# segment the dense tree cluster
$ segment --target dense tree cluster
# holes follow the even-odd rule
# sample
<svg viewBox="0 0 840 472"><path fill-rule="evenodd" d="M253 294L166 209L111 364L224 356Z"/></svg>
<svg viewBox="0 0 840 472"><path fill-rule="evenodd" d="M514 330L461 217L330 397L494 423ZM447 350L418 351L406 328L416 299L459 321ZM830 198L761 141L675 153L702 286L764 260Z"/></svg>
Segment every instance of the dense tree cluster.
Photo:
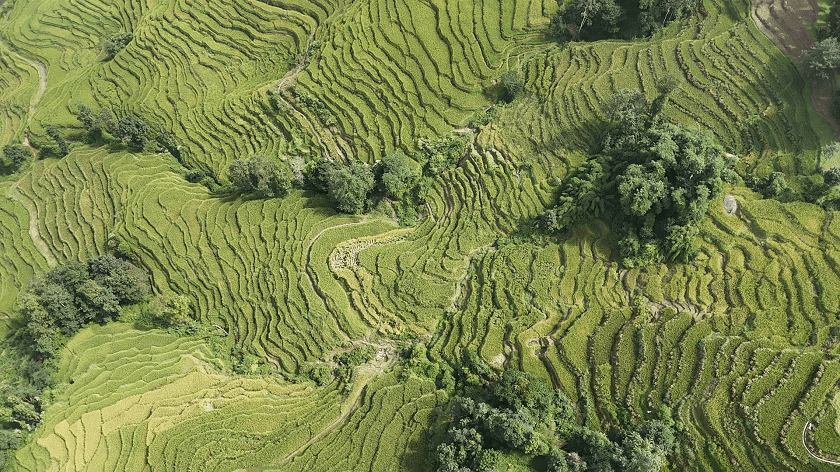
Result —
<svg viewBox="0 0 840 472"><path fill-rule="evenodd" d="M563 41L576 40L591 41L612 38L628 39L639 36L647 36L671 22L689 15L697 6L697 0L573 0L569 2L560 1L560 8L551 21L549 33Z"/></svg>
<svg viewBox="0 0 840 472"><path fill-rule="evenodd" d="M354 214L362 213L370 209L377 199L384 196L394 200L413 202L414 198L410 191L416 187L420 174L415 171L413 163L402 153L396 152L387 155L371 167L364 163L354 162L346 165L326 159L321 159L310 164L305 171L305 185L311 189L327 194L335 203L337 209L342 212Z"/></svg>
<svg viewBox="0 0 840 472"><path fill-rule="evenodd" d="M119 51L126 47L132 38L132 34L127 32L121 32L115 34L103 43L103 51L105 52L107 60L113 59Z"/></svg>
<svg viewBox="0 0 840 472"><path fill-rule="evenodd" d="M23 164L31 157L31 154L27 148L21 145L5 145L2 150L2 161L0 161L0 173L6 174L10 174L18 171Z"/></svg>
<svg viewBox="0 0 840 472"><path fill-rule="evenodd" d="M269 159L264 156L259 155L247 160L238 159L231 162L228 171L228 179L241 193L252 193L261 198L283 197L288 194L292 186L292 174L286 166L274 160Z"/></svg>
<svg viewBox="0 0 840 472"><path fill-rule="evenodd" d="M609 437L603 433L577 424L574 407L568 398L541 378L517 370L509 369L482 390L474 391L474 397L456 397L450 404L450 425L442 442L434 451L439 472L488 471L496 470L500 455L514 453L540 458L545 470L550 472L591 470L596 471L621 471L656 472L667 462L667 456L675 451L677 443L670 425L660 420L649 421L632 430L617 430Z"/></svg>
<svg viewBox="0 0 840 472"><path fill-rule="evenodd" d="M86 263L72 262L55 267L44 275L31 280L28 287L19 295L15 308L23 327L14 331L1 347L5 355L0 365L0 469L7 456L23 440L25 431L33 431L41 419L41 411L49 388L54 385L55 357L66 339L90 322L108 322L118 316L122 306L143 301L149 296L149 283L145 272L128 262L109 255L89 259ZM164 297L152 301L161 316L171 321L183 315L186 301L183 297Z"/></svg>
<svg viewBox="0 0 840 472"><path fill-rule="evenodd" d="M86 131L86 141L90 143L112 142L116 141L127 145L130 150L139 151L147 150L161 152L168 152L180 160L181 154L180 148L172 135L160 126L154 126L134 114L129 113L118 118L110 109L103 107L96 114L88 105L78 104L77 119Z"/></svg>
<svg viewBox="0 0 840 472"><path fill-rule="evenodd" d="M306 162L299 156L281 160L275 160L262 156L232 161L228 168L229 189L265 198L285 196L295 185L327 195L333 201L337 211L353 214L359 214L369 211L386 197L403 225L414 221L437 174L453 168L466 154L469 136L454 133L449 135L433 139L419 139L418 144L419 151L416 160L424 163L422 167L403 153L396 151L388 154L372 165L360 162L343 163L329 158L313 159ZM185 177L193 183L212 178L200 171L189 171ZM485 119L492 118L493 113L484 112ZM214 180L207 186L218 189Z"/></svg>
<svg viewBox="0 0 840 472"><path fill-rule="evenodd" d="M147 275L140 269L128 262L109 255L94 257L85 263L72 262L56 267L43 276L33 279L26 290L19 295L16 308L25 326L18 334L25 339L35 355L42 357L52 357L56 354L64 339L71 336L89 322L109 322L119 314L121 305L138 303L150 293Z"/></svg>
<svg viewBox="0 0 840 472"><path fill-rule="evenodd" d="M730 168L733 163L714 142L711 134L656 120L666 98L661 95L650 105L639 91L623 91L610 100L605 110L610 119L609 127L602 137L598 152L562 183L558 191L557 205L543 214L539 223L546 231L565 232L581 221L603 217L611 221L618 240L621 264L629 267L640 266L659 261L687 262L695 256L697 251L694 240L698 233L697 224L706 214L710 202L720 194L725 180L733 180L737 177Z"/></svg>

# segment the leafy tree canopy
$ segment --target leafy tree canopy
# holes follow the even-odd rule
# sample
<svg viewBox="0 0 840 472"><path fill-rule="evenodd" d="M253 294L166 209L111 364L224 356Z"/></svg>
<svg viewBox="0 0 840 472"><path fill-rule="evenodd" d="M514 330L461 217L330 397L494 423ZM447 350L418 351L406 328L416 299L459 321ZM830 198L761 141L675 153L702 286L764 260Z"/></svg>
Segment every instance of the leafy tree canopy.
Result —
<svg viewBox="0 0 840 472"><path fill-rule="evenodd" d="M15 172L31 157L31 154L27 148L21 145L7 145L3 147L3 160L0 164L0 169L3 173L7 174Z"/></svg>
<svg viewBox="0 0 840 472"><path fill-rule="evenodd" d="M373 190L375 183L374 175L370 167L366 164L355 162L347 166L332 169L328 178L328 193L335 202L338 210L346 213L357 214L363 213L367 205L368 194Z"/></svg>
<svg viewBox="0 0 840 472"><path fill-rule="evenodd" d="M284 197L292 190L292 175L288 167L274 160L259 155L247 160L236 159L230 163L228 173L228 178L239 191L246 193L253 193L262 198Z"/></svg>
<svg viewBox="0 0 840 472"><path fill-rule="evenodd" d="M151 130L150 126L142 119L133 114L127 114L117 122L117 131L120 138L127 142L128 146L136 150L141 150L145 148L149 141L149 137Z"/></svg>
<svg viewBox="0 0 840 472"><path fill-rule="evenodd" d="M403 154L399 152L395 152L387 155L381 160L375 168L374 172L380 184L381 189L388 197L396 199L401 199L406 192L412 187L418 176L411 161Z"/></svg>
<svg viewBox="0 0 840 472"><path fill-rule="evenodd" d="M73 335L86 324L92 322L105 322L115 318L119 313L121 305L139 302L146 298L150 292L147 275L141 270L129 262L108 255L93 258L84 263L72 262L55 268L43 276L33 279L27 289L19 296L16 307L25 325L21 335L29 341L29 345L36 356L51 357L56 354L63 339Z"/></svg>
<svg viewBox="0 0 840 472"><path fill-rule="evenodd" d="M669 23L689 15L697 6L697 0L573 0L569 2L561 1L559 10L552 19L548 32L562 41L577 40L592 41L611 38L628 39L639 36L648 36Z"/></svg>
<svg viewBox="0 0 840 472"><path fill-rule="evenodd" d="M840 45L837 38L830 37L815 44L813 48L802 53L801 58L801 63L806 75L816 79L821 79L826 80L834 76L840 69Z"/></svg>
<svg viewBox="0 0 840 472"><path fill-rule="evenodd" d="M510 368L483 389L473 390L471 396L454 398L449 409L449 427L443 440L434 451L438 471L496 470L501 452L521 454L542 459L531 464L544 464L545 471L621 470L655 472L667 463L667 456L676 452L676 440L670 426L658 420L646 422L634 428L624 430L614 429L610 436L577 424L574 407L568 398L549 384L545 379Z"/></svg>
<svg viewBox="0 0 840 472"><path fill-rule="evenodd" d="M712 200L721 194L724 181L734 179L736 174L728 167L733 164L715 143L711 134L668 123L659 122L651 115L646 101L634 91L624 91L609 101L605 111L611 120L611 125L601 141L601 150L561 184L558 193L557 206L544 214L541 219L542 228L560 233L587 219L606 217L613 222L620 250L620 260L625 266L632 267L660 261L687 262L697 255L694 240L697 234L697 224L705 215Z"/></svg>

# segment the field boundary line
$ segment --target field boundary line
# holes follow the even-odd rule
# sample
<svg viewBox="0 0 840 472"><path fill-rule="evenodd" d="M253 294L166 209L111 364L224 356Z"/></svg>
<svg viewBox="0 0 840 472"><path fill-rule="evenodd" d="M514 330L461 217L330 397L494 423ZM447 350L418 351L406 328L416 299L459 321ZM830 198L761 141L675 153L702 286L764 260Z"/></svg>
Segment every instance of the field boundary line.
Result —
<svg viewBox="0 0 840 472"><path fill-rule="evenodd" d="M35 245L38 250L46 260L49 267L55 267L57 262L46 242L41 238L40 231L38 227L38 213L37 206L33 209L24 199L18 188L20 181L16 181L10 188L8 195L11 199L21 204L26 210L29 215L29 225L28 232Z"/></svg>
<svg viewBox="0 0 840 472"><path fill-rule="evenodd" d="M47 68L42 62L35 60L29 59L17 52L7 44L0 41L0 45L11 54L18 57L31 66L36 70L39 77L39 85L38 89L30 101L29 109L27 113L26 125L22 131L23 133L22 143L34 152L34 148L30 144L28 136L28 128L31 123L34 113L38 106L47 86Z"/></svg>

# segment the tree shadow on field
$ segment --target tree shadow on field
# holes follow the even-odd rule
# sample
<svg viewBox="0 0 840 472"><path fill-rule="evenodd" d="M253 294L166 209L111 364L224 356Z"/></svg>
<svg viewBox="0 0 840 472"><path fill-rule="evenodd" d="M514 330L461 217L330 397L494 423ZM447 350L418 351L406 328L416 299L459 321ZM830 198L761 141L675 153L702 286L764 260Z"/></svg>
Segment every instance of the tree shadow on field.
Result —
<svg viewBox="0 0 840 472"><path fill-rule="evenodd" d="M742 20L745 14L738 9L738 7L731 1L725 2L726 13L730 20L734 22L738 22Z"/></svg>

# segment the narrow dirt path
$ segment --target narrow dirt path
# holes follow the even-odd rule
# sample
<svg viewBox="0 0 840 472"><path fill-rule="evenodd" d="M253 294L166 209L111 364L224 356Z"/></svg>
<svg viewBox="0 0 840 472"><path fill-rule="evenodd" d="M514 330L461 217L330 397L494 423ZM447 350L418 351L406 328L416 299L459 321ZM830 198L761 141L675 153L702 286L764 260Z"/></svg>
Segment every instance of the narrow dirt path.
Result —
<svg viewBox="0 0 840 472"><path fill-rule="evenodd" d="M46 260L50 267L55 267L57 263L49 247L41 237L38 225L38 213L37 208L33 208L19 190L19 181L13 184L10 188L8 196L12 199L23 205L29 214L29 225L28 232L36 247ZM0 42L0 46L7 50L11 54L30 64L37 71L39 78L39 85L38 89L31 99L26 122L26 128L23 132L22 143L34 153L35 149L31 145L28 135L28 128L31 123L34 114L46 89L47 83L47 69L45 65L39 61L30 59L16 52L6 44Z"/></svg>
<svg viewBox="0 0 840 472"><path fill-rule="evenodd" d="M38 90L31 100L27 120L27 126L30 124L35 111L45 91L47 84L47 67L41 62L28 59L22 56L19 56L23 59L37 70L39 77L39 86Z"/></svg>
<svg viewBox="0 0 840 472"><path fill-rule="evenodd" d="M307 60L299 60L296 66L291 70L286 73L277 85L277 91L279 92L291 85L299 74L309 63L310 55L313 41L315 36L314 30L308 37L304 50L301 54L305 55Z"/></svg>
<svg viewBox="0 0 840 472"><path fill-rule="evenodd" d="M806 443L806 433L811 425L811 421L807 421L803 429L802 438L802 444L808 454L813 458L821 462L837 466L840 466L840 461L836 461L827 459L820 457L810 450Z"/></svg>
<svg viewBox="0 0 840 472"><path fill-rule="evenodd" d="M17 57L32 66L37 71L39 78L39 85L38 89L30 101L30 105L27 113L26 128L23 133L22 143L34 152L29 140L28 133L28 128L31 123L34 114L46 89L47 83L47 68L42 62L30 59L16 52L5 43L0 42L0 45L12 55Z"/></svg>
<svg viewBox="0 0 840 472"><path fill-rule="evenodd" d="M805 24L814 22L818 19L819 5L816 0L752 0L751 16L760 30L777 45L782 52L797 61L803 52L812 48L814 44L813 39ZM827 81L812 82L811 102L817 114L831 126L836 138L840 140L840 126L830 112L830 104L833 97L833 88L831 83Z"/></svg>

